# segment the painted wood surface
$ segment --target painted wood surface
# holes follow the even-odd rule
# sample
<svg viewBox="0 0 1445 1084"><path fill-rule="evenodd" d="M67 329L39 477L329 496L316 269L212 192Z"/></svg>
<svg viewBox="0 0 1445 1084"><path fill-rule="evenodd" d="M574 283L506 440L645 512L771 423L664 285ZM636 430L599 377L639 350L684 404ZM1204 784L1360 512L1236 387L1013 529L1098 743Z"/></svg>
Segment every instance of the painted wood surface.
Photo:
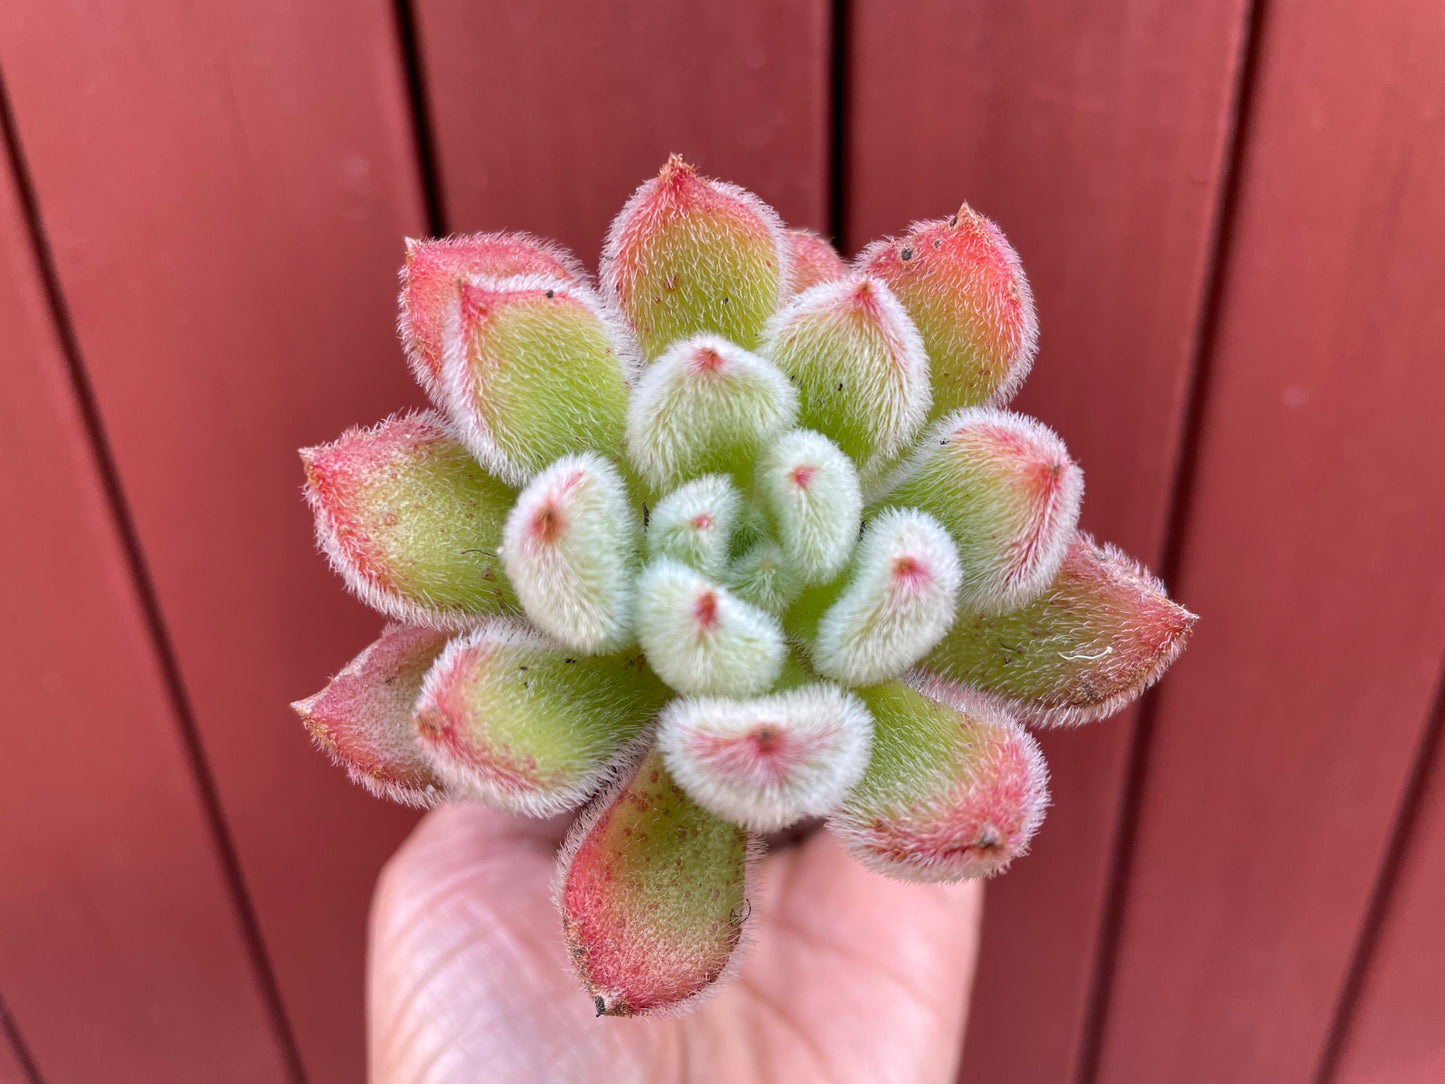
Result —
<svg viewBox="0 0 1445 1084"><path fill-rule="evenodd" d="M0 1034L0 1084L37 1084L22 1066L20 1054L6 1036Z"/></svg>
<svg viewBox="0 0 1445 1084"><path fill-rule="evenodd" d="M1358 999L1348 1020L1341 1055L1330 1084L1424 1084L1445 1079L1445 741L1438 732L1438 719L1417 807L1410 812L1411 823L1398 873L1391 884L1378 939L1372 947Z"/></svg>
<svg viewBox="0 0 1445 1084"><path fill-rule="evenodd" d="M0 161L0 327L4 328L5 393L0 396L0 566L7 570L3 604L4 664L0 666L0 760L5 766L0 812L0 992L44 1079L52 1084L112 1080L165 1082L285 1080L285 1068L223 872L107 499L39 275L9 163ZM0 1033L0 1082L27 1079Z"/></svg>
<svg viewBox="0 0 1445 1084"><path fill-rule="evenodd" d="M575 0L539 5L458 0L417 0L417 24L449 229L524 229L561 240L594 270L607 225L636 186L677 151L708 173L755 190L793 224L824 229L828 216L829 4L822 0L778 4L757 0L720 4L678 4L649 0L607 5Z"/></svg>
<svg viewBox="0 0 1445 1084"><path fill-rule="evenodd" d="M404 234L421 231L422 210L390 3L383 0L118 4L49 1L0 6L0 57L83 353L231 830L311 1084L352 1084L363 1077L362 980L365 916L373 877L414 819L350 786L310 745L287 702L312 693L384 623L348 598L315 551L295 450L418 401L393 333L395 280ZM139 800L112 813L165 842L172 830ZM146 774L147 786L174 786L167 773Z"/></svg>
<svg viewBox="0 0 1445 1084"><path fill-rule="evenodd" d="M1017 407L1056 428L1085 470L1084 525L1157 567L1177 460L1183 409L1212 242L1243 18L1243 4L1169 5L1123 0L1061 8L1055 4L960 5L934 0L856 0L850 42L847 175L848 243L855 248L878 234L899 232L911 219L947 216L963 199L998 222L1020 253L1037 299L1042 349ZM990 886L978 992L970 1022L962 1080L1026 1084L1071 1078L1082 1032L1133 712L1098 725L1042 736L1053 775L1054 804L1029 858Z"/></svg>
<svg viewBox="0 0 1445 1084"><path fill-rule="evenodd" d="M1445 654L1445 502L1445 459L1438 454L1445 353L1445 206L1438 181L1445 170L1445 22L1433 0L1402 0L1380 5L1276 0L1263 19L1257 84L1246 114L1241 184L1184 538L1179 594L1205 616L1189 652L1162 686L1097 1080L1110 1084L1154 1080L1246 1083L1309 1080L1329 1026Z"/></svg>

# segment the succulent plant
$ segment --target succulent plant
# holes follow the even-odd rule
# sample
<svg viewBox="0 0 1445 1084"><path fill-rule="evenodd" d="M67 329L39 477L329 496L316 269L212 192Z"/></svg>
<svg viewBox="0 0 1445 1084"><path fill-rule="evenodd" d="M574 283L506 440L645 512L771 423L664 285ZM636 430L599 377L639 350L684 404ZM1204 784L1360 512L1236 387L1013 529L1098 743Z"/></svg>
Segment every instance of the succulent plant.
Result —
<svg viewBox="0 0 1445 1084"><path fill-rule="evenodd" d="M555 891L573 964L600 1014L678 1012L726 974L746 923L750 875L763 834L821 817L856 859L887 876L933 882L994 875L1026 850L1048 804L1046 766L1025 725L1068 725L1109 715L1158 678L1181 649L1195 620L1132 560L1077 530L1083 475L1055 433L1002 407L1030 369L1037 337L1032 299L1017 257L995 225L967 207L866 248L851 267L819 236L787 228L756 195L702 176L676 156L634 193L610 228L596 286L570 253L521 233L489 233L407 244L399 328L409 362L436 411L404 413L302 453L319 545L354 592L395 622L319 694L294 705L317 742L365 788L411 806L463 800L536 817L582 810L560 855Z"/></svg>

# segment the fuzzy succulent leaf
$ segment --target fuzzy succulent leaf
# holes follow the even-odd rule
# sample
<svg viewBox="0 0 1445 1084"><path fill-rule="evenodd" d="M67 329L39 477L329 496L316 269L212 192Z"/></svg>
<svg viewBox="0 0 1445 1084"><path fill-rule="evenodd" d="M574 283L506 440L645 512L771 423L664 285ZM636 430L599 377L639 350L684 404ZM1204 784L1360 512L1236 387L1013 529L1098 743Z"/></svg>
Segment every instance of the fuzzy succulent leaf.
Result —
<svg viewBox="0 0 1445 1084"><path fill-rule="evenodd" d="M470 450L493 473L519 486L561 455L592 449L610 457L620 457L635 348L628 333L587 288L559 279L534 275L460 282L445 319L443 376L444 404Z"/></svg>
<svg viewBox="0 0 1445 1084"><path fill-rule="evenodd" d="M1015 723L979 704L938 704L898 681L862 691L876 722L872 757L863 778L828 824L859 861L885 875L909 881L951 881L993 875L1023 853L1043 818L1048 803L1047 770L1034 738Z"/></svg>
<svg viewBox="0 0 1445 1084"><path fill-rule="evenodd" d="M517 500L504 526L501 559L530 620L565 647L589 654L606 654L632 643L631 617L636 553L640 540L640 524L620 474L610 462L592 453L562 457L533 479Z"/></svg>
<svg viewBox="0 0 1445 1084"><path fill-rule="evenodd" d="M1181 651L1197 618L1168 597L1160 582L1114 546L1099 547L1087 534L1075 535L1056 579L1043 594L1023 608L1000 615L961 615L950 632L920 664L923 670L944 680L930 687L931 695L948 694L951 685L977 689L1010 713L1028 722L1046 726L1080 723L1112 715L1159 678Z"/></svg>
<svg viewBox="0 0 1445 1084"><path fill-rule="evenodd" d="M877 241L859 255L855 267L887 283L917 325L932 364L934 417L967 406L1005 404L1020 387L1030 368L1037 348L1038 326L1032 295L1018 257L996 225L964 204L953 217L913 224L902 238Z"/></svg>
<svg viewBox="0 0 1445 1084"><path fill-rule="evenodd" d="M737 597L774 615L781 616L800 593L803 585L790 570L786 556L781 546L769 539L754 544L745 552L733 560L728 568L725 585Z"/></svg>
<svg viewBox="0 0 1445 1084"><path fill-rule="evenodd" d="M636 633L653 671L673 688L684 694L741 697L754 696L767 690L779 676L787 650L781 627L773 615L740 599L690 567L664 557L650 562L637 583Z"/></svg>
<svg viewBox="0 0 1445 1084"><path fill-rule="evenodd" d="M821 674L852 686L872 685L903 672L936 645L953 621L961 572L957 554L946 532L930 515L914 510L890 509L869 522L855 556L849 583L818 623L813 652L813 666Z"/></svg>
<svg viewBox="0 0 1445 1084"><path fill-rule="evenodd" d="M831 441L819 433L797 429L779 438L764 453L758 463L756 486L771 517L790 571L804 584L829 582L843 569L857 541L862 512L861 487L852 461Z"/></svg>
<svg viewBox="0 0 1445 1084"><path fill-rule="evenodd" d="M579 820L561 854L556 893L563 916L564 933L572 960L600 1015L671 1015L705 992L726 973L741 938L746 918L750 843L747 832L698 806L672 779L659 752L651 752L612 795Z"/></svg>
<svg viewBox="0 0 1445 1084"><path fill-rule="evenodd" d="M646 358L656 358L676 340L711 332L750 350L758 344L764 324L777 307L790 279L791 250L777 213L751 193L736 186L702 177L678 156L673 156L656 177L640 186L611 225L604 248L599 275L604 289L635 329Z"/></svg>
<svg viewBox="0 0 1445 1084"><path fill-rule="evenodd" d="M518 231L461 235L426 241L408 239L401 283L398 330L417 381L435 398L440 398L442 385L443 337L446 309L456 296L458 282L486 278L496 279L522 275L541 275L584 287L588 278L579 261L559 245Z"/></svg>
<svg viewBox="0 0 1445 1084"><path fill-rule="evenodd" d="M702 334L675 344L640 376L627 409L626 445L629 459L640 476L660 494L705 473L728 473L746 482L756 454L768 441L791 427L797 415L797 394L784 375L764 359L716 336Z"/></svg>
<svg viewBox="0 0 1445 1084"><path fill-rule="evenodd" d="M423 627L389 625L380 637L338 673L322 691L292 704L316 744L357 783L375 795L409 806L430 807L447 797L445 786L425 757L412 722L412 709L426 674L447 643L449 633Z"/></svg>
<svg viewBox="0 0 1445 1084"><path fill-rule="evenodd" d="M657 741L672 775L696 802L719 816L758 832L777 831L804 818L830 814L861 777L869 759L873 722L861 699L831 683L812 683L753 700L688 698L672 701L661 715Z"/></svg>
<svg viewBox="0 0 1445 1084"><path fill-rule="evenodd" d="M494 618L449 645L427 675L415 707L415 724L425 756L452 795L516 813L545 817L576 807L597 791L609 771L666 700L668 690L649 676L636 653L597 657L569 654L520 621Z"/></svg>
<svg viewBox="0 0 1445 1084"><path fill-rule="evenodd" d="M834 281L846 277L849 271L847 264L828 241L810 230L793 228L786 231L792 258L792 275L791 290L794 295L821 283Z"/></svg>
<svg viewBox="0 0 1445 1084"><path fill-rule="evenodd" d="M880 279L853 274L847 278L818 285L791 300L768 324L762 351L798 386L801 404L799 424L828 436L867 473L902 449L917 434L928 413L930 402L928 359L921 338L907 314Z"/></svg>
<svg viewBox="0 0 1445 1084"><path fill-rule="evenodd" d="M1076 529L1083 489L1083 476L1054 432L1032 418L991 408L967 408L944 417L921 441L917 453L899 470L880 504L917 508L932 515L948 530L957 547L963 571L959 597L960 608L970 612L1001 613L1023 606L1044 591L1055 577Z"/></svg>
<svg viewBox="0 0 1445 1084"><path fill-rule="evenodd" d="M731 479L724 475L706 475L683 485L669 494L652 509L646 529L648 557L671 557L711 578L721 577L728 563L729 544L742 509L743 498Z"/></svg>
<svg viewBox="0 0 1445 1084"><path fill-rule="evenodd" d="M376 610L405 623L457 629L481 616L505 612L515 604L498 556L503 524L516 495L513 489L484 472L439 416L427 412L395 415L371 428L352 428L334 443L301 450L307 481L305 493L314 514L318 544L354 592Z"/></svg>

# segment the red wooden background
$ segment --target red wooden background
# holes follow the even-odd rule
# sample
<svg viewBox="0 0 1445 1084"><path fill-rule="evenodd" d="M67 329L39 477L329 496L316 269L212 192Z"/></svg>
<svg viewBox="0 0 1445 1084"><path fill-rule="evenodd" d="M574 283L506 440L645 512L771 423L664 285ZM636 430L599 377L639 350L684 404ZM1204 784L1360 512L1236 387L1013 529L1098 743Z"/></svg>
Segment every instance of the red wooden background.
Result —
<svg viewBox="0 0 1445 1084"><path fill-rule="evenodd" d="M418 400L391 332L401 237L439 229L531 228L594 258L611 212L673 149L757 191L792 221L834 234L845 249L968 200L1000 222L1022 254L1040 304L1043 349L1021 404L1059 429L1087 470L1086 524L1158 567L1204 621L1168 682L1119 719L1046 738L1057 798L1033 855L994 885L962 1079L971 1084L1436 1084L1445 1078L1445 575L1445 181L1445 11L1436 0L1104 0L1088 4L859 0L506 4L493 0L12 1L0 6L5 160L0 163L0 507L5 508L0 827L0 1082L361 1080L363 927L371 880L414 819L355 791L314 752L286 706L352 655L381 623L346 598L314 551L293 449Z"/></svg>

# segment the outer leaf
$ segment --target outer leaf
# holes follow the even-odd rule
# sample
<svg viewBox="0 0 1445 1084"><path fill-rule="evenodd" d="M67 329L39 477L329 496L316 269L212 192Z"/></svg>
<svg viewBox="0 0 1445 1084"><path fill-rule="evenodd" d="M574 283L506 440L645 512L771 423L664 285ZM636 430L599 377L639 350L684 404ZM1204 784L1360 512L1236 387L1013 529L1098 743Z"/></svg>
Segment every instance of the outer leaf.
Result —
<svg viewBox="0 0 1445 1084"><path fill-rule="evenodd" d="M513 605L513 595L504 578L498 553L504 519L515 497L514 490L486 474L437 415L429 412L395 415L370 429L353 428L332 444L300 450L307 477L306 495L315 517L317 541L335 568L361 600L402 622L454 629L468 626L477 616L502 613Z"/></svg>
<svg viewBox="0 0 1445 1084"><path fill-rule="evenodd" d="M888 510L869 524L855 554L851 579L836 602L821 616L813 651L813 665L819 673L852 686L870 685L897 675L926 654L937 643L954 620L957 591L961 576L958 559L948 535L929 515L913 510Z"/></svg>
<svg viewBox="0 0 1445 1084"><path fill-rule="evenodd" d="M776 213L754 195L733 185L701 177L675 154L655 179L645 182L632 196L611 225L602 256L600 278L605 291L635 328L646 358L657 358L673 341L703 333L715 333L749 350L757 345L764 323L777 307L790 278L791 251Z"/></svg>
<svg viewBox="0 0 1445 1084"><path fill-rule="evenodd" d="M862 775L869 758L874 723L861 700L833 684L813 683L760 699L740 701L705 698L676 699L662 714L657 742L675 779L703 807L728 820L760 832L777 831L803 818L830 814Z"/></svg>
<svg viewBox="0 0 1445 1084"><path fill-rule="evenodd" d="M415 375L425 389L440 401L445 308L456 297L458 281L537 274L585 287L587 277L579 261L558 244L518 232L459 235L437 240L407 240L405 265L402 269L398 329Z"/></svg>
<svg viewBox="0 0 1445 1084"><path fill-rule="evenodd" d="M978 704L936 704L903 684L893 682L862 692L876 722L872 760L862 780L829 823L852 855L877 872L909 881L949 881L993 875L1024 853L1048 805L1047 768L1033 738L1011 721Z"/></svg>
<svg viewBox="0 0 1445 1084"><path fill-rule="evenodd" d="M627 404L628 377L635 349L625 328L584 288L546 275L461 282L445 319L444 381L445 404L464 442L491 472L519 486L561 455L590 449L612 457L620 456Z"/></svg>
<svg viewBox="0 0 1445 1084"><path fill-rule="evenodd" d="M880 504L918 508L936 517L956 543L964 574L959 601L965 611L999 613L1020 607L1042 593L1056 576L1076 527L1083 490L1083 476L1057 435L1034 419L989 408L972 408L954 412L940 421L920 443L919 451L901 470Z"/></svg>
<svg viewBox="0 0 1445 1084"><path fill-rule="evenodd" d="M1038 326L1031 292L1019 260L997 226L964 204L952 218L914 223L904 237L876 242L860 253L855 266L887 283L916 323L933 366L933 417L964 406L1004 404L1014 395L1027 375L1037 348Z"/></svg>
<svg viewBox="0 0 1445 1084"><path fill-rule="evenodd" d="M429 628L389 625L379 638L337 674L321 692L292 704L315 742L351 779L375 795L406 805L424 807L435 805L445 797L445 788L423 754L412 720L412 710L426 673L447 643L448 634Z"/></svg>
<svg viewBox="0 0 1445 1084"><path fill-rule="evenodd" d="M451 794L517 813L546 817L580 805L602 785L608 770L666 700L667 690L647 673L639 655L592 657L568 654L522 623L495 618L450 645L428 674L416 706L416 725L425 754Z"/></svg>
<svg viewBox="0 0 1445 1084"><path fill-rule="evenodd" d="M600 1015L674 1015L720 980L730 966L746 920L750 848L747 832L698 807L671 778L658 751L650 753L617 791L580 820L562 851L556 892L571 958Z"/></svg>
<svg viewBox="0 0 1445 1084"><path fill-rule="evenodd" d="M810 230L793 228L786 232L792 256L793 276L790 291L795 295L823 282L834 281L846 277L849 269L846 263L829 242Z"/></svg>
<svg viewBox="0 0 1445 1084"><path fill-rule="evenodd" d="M930 406L928 359L918 333L903 308L880 279L857 275L816 286L791 300L768 324L762 352L798 385L801 406L798 424L827 435L866 472L891 457L918 433Z"/></svg>
<svg viewBox="0 0 1445 1084"><path fill-rule="evenodd" d="M660 494L705 473L729 473L749 483L754 459L764 443L791 427L797 415L797 395L785 376L767 361L717 337L702 335L676 344L642 375L628 405L626 442L629 459L643 479Z"/></svg>
<svg viewBox="0 0 1445 1084"><path fill-rule="evenodd" d="M606 654L632 643L631 615L635 558L641 528L619 473L611 463L593 454L565 456L535 478L518 499L507 520L502 541L502 557L510 579L531 621L561 644L586 654Z"/></svg>
<svg viewBox="0 0 1445 1084"><path fill-rule="evenodd" d="M739 599L684 564L665 558L652 561L640 577L637 592L637 636L653 670L674 689L686 694L725 696L752 696L766 691L779 676L787 650L779 622L770 614Z"/></svg>
<svg viewBox="0 0 1445 1084"><path fill-rule="evenodd" d="M1060 571L1049 590L1025 607L999 616L961 615L948 636L919 665L943 681L929 686L930 695L951 696L970 686L1018 718L1040 725L1068 725L1105 717L1120 709L1160 677L1183 648L1197 617L1168 598L1161 582L1113 546L1098 547L1088 535L1080 533L1071 544Z"/></svg>

